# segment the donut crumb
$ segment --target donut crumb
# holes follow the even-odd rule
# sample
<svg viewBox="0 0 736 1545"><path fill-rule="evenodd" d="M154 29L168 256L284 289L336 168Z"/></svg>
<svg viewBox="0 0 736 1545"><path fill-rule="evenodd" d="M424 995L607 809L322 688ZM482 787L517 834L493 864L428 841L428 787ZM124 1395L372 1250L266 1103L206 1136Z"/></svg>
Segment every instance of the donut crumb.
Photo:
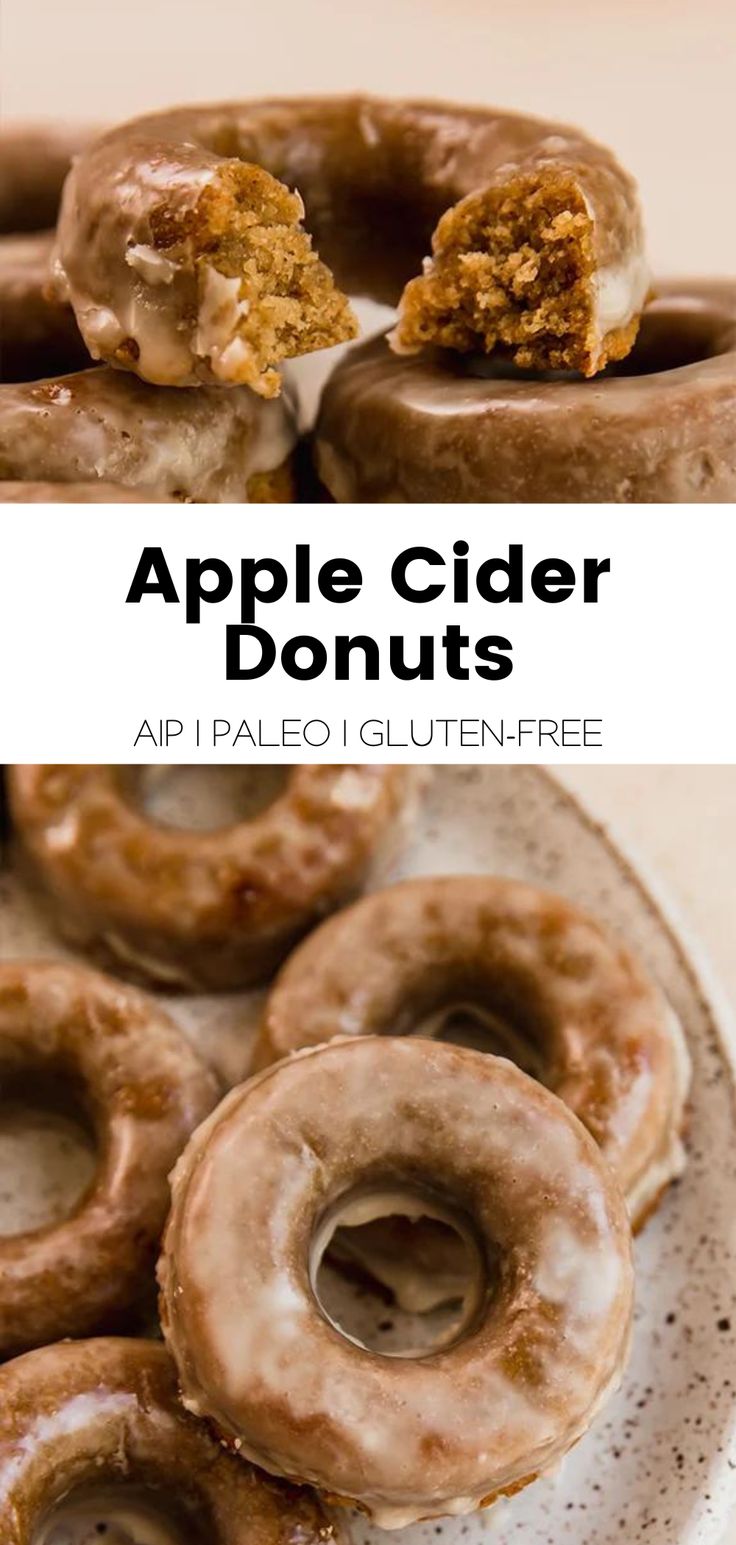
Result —
<svg viewBox="0 0 736 1545"><path fill-rule="evenodd" d="M520 368L541 370L571 370L590 376L630 351L638 330L638 319L600 339L595 319L595 261L593 222L579 183L567 172L549 169L507 179L462 200L441 218L433 239L433 257L426 261L424 273L409 282L403 293L398 324L390 339L396 353L414 353L431 344L463 353L502 353Z"/></svg>
<svg viewBox="0 0 736 1545"><path fill-rule="evenodd" d="M250 503L265 502L292 503L296 501L297 479L292 457L272 470L254 473L247 482L247 498Z"/></svg>
<svg viewBox="0 0 736 1545"><path fill-rule="evenodd" d="M359 330L347 297L338 289L327 266L319 258L301 222L304 212L301 198L260 167L236 161L227 163L203 190L193 208L182 211L164 203L152 214L151 225L155 248L197 274L199 311L195 319L198 352L218 378L229 384L246 384L265 398L279 395L282 380L277 367L281 361L354 338Z"/></svg>

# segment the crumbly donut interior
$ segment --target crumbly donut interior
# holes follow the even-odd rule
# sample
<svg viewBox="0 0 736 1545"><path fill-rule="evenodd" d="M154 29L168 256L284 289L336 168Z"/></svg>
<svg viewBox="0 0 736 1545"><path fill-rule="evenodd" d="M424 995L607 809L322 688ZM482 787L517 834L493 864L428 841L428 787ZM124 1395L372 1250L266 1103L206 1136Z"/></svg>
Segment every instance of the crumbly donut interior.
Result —
<svg viewBox="0 0 736 1545"><path fill-rule="evenodd" d="M399 321L390 341L397 353L413 353L430 344L464 353L501 351L520 368L549 370L566 369L593 376L610 360L625 357L633 343L638 325L636 321L599 339L596 326L593 222L580 186L568 173L546 168L544 173L514 177L461 201L441 218L433 242L433 257L427 260L423 274L409 282L403 293Z"/></svg>
<svg viewBox="0 0 736 1545"><path fill-rule="evenodd" d="M347 297L338 289L327 266L320 260L301 222L305 210L300 197L258 166L229 161L203 190L194 207L182 213L163 203L152 215L151 224L155 251L196 272L199 308L196 319L200 351L223 381L248 385L265 398L279 395L281 387L278 362L354 338L359 330Z"/></svg>

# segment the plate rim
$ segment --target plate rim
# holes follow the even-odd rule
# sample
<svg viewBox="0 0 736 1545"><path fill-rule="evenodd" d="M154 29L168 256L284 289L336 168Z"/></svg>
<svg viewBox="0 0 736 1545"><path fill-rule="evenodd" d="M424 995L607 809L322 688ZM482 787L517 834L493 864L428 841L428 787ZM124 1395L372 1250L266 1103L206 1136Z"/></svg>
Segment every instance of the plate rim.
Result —
<svg viewBox="0 0 736 1545"><path fill-rule="evenodd" d="M692 926L679 903L648 859L640 855L636 841L620 835L616 821L604 817L590 807L586 798L573 791L548 767L536 766L532 769L539 782L544 782L576 815L602 845L635 888L666 936L684 973L710 1019L728 1071L730 1100L736 1131L736 1011L696 927ZM711 1471L717 1477L723 1498L723 1516L713 1515L714 1531L699 1535L704 1545L729 1545L729 1525L736 1525L736 1472L730 1474L729 1463L736 1463L736 1392L732 1406L729 1438Z"/></svg>

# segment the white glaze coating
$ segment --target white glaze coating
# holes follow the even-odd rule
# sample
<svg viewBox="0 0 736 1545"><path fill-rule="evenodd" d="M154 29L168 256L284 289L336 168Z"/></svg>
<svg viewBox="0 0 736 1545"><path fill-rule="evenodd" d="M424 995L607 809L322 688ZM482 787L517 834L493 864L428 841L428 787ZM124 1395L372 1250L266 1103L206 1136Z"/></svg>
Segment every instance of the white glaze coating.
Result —
<svg viewBox="0 0 736 1545"><path fill-rule="evenodd" d="M595 324L599 336L602 341L608 333L624 327L643 309L651 288L651 272L643 250L632 254L626 261L597 271L594 277Z"/></svg>

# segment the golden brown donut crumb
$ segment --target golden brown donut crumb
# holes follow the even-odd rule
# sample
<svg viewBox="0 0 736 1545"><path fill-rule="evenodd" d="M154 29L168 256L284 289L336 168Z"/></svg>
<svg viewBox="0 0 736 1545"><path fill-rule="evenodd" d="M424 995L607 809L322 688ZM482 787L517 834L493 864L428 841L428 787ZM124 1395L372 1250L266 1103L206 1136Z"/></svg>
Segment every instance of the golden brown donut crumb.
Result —
<svg viewBox="0 0 736 1545"><path fill-rule="evenodd" d="M600 335L589 299L595 272L593 221L579 182L553 169L542 174L522 176L514 183L469 197L443 216L432 240L433 256L424 274L410 281L403 294L399 322L390 339L397 353L411 353L431 343L455 351L490 354L500 348L519 368L549 370L573 369L589 377L630 352L638 332L639 316Z"/></svg>

